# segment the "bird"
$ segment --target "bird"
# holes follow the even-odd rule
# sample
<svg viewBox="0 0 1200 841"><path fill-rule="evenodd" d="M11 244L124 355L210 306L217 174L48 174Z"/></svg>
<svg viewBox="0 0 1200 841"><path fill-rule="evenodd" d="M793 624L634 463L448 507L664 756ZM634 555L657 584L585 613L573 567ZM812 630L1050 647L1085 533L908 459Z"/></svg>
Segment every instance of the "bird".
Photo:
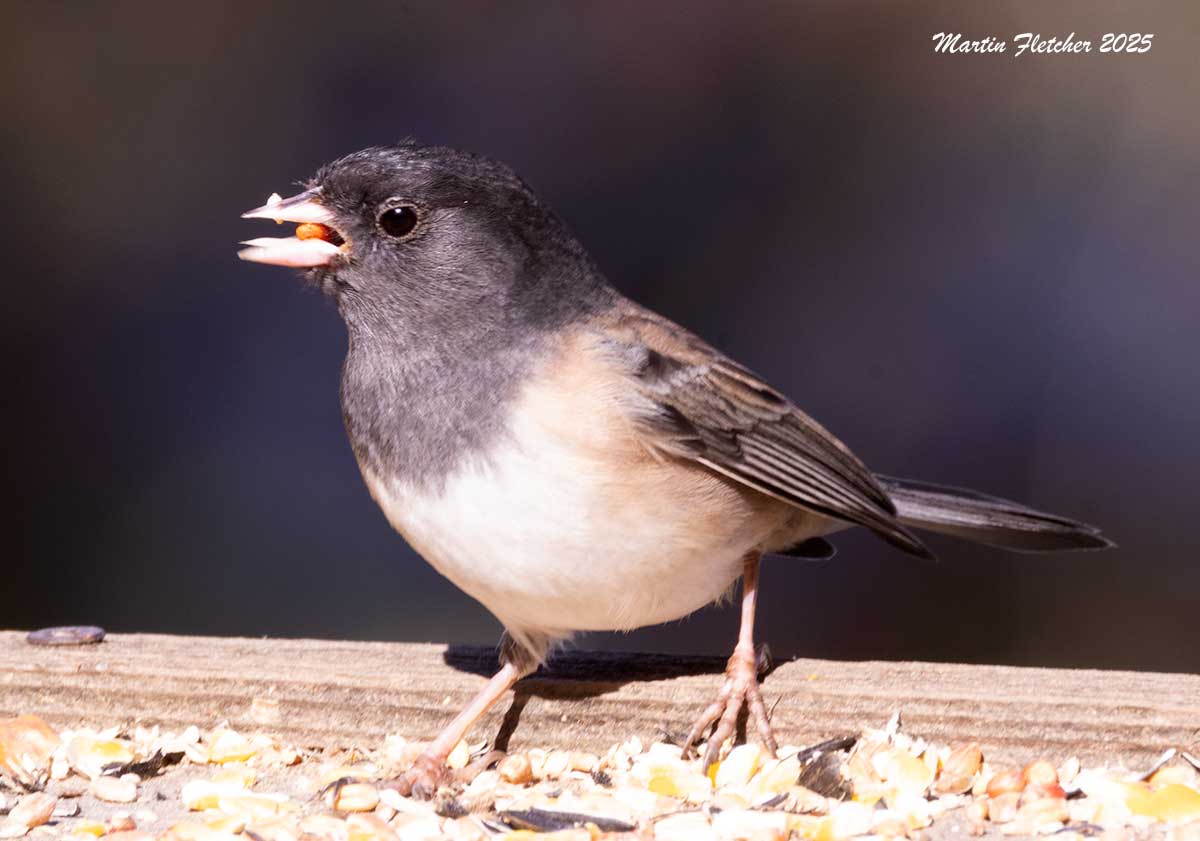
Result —
<svg viewBox="0 0 1200 841"><path fill-rule="evenodd" d="M436 570L488 609L503 624L499 670L395 783L402 792L428 798L450 781L445 759L483 713L578 631L626 630L677 620L741 588L739 633L714 702L701 712L682 743L687 757L705 743L704 768L718 760L744 708L766 752L778 750L759 683L754 627L762 555L828 556L828 535L862 526L906 554L931 560L918 529L1021 552L1102 549L1114 545L1094 527L983 493L875 474L843 443L762 378L689 331L619 293L564 222L508 166L481 155L407 141L364 149L326 164L290 199L277 195L242 217L297 224L295 236L248 239L237 255L244 260L301 269L304 280L332 298L348 332L339 395L345 428L365 485L391 525Z"/></svg>

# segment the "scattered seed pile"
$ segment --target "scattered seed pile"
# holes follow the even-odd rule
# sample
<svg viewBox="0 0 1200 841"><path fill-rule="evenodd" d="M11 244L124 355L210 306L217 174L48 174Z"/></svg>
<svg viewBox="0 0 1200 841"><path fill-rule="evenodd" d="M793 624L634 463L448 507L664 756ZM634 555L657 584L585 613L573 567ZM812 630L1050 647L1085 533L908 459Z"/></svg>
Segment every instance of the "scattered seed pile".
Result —
<svg viewBox="0 0 1200 841"><path fill-rule="evenodd" d="M922 837L926 833L967 835L1160 836L1200 840L1200 759L1171 751L1144 774L1084 767L1076 760L1034 762L1023 768L993 767L977 745L937 746L901 732L898 715L883 728L805 748L785 747L771 760L756 745L737 745L705 775L696 760L682 760L678 746L630 739L601 755L556 750L532 750L493 761L485 746L460 743L448 761L461 779L430 804L406 798L374 782L393 777L407 768L424 746L395 735L373 749L316 750L285 745L266 735L244 735L226 727L169 733L153 728L56 731L37 716L0 720L0 838L104 838L113 841L221 841L238 838L259 841L403 841L543 838L556 841L604 839L698 841Z"/></svg>

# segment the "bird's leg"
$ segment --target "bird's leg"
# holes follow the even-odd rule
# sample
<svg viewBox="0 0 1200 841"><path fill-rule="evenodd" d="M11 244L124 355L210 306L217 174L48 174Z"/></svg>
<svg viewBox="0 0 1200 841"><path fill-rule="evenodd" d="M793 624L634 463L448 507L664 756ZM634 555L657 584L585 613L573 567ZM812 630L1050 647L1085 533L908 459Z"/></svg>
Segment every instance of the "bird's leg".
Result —
<svg viewBox="0 0 1200 841"><path fill-rule="evenodd" d="M423 753L418 756L408 771L386 785L398 790L402 795L428 799L437 791L438 787L450 781L452 775L446 764L447 757L479 718L502 696L509 690L522 675L516 666L507 662L460 713L444 728Z"/></svg>
<svg viewBox="0 0 1200 841"><path fill-rule="evenodd" d="M447 757L479 718L522 677L535 671L550 640L535 634L526 636L527 643L540 648L540 653L520 645L506 632L501 643L500 652L501 668L462 711L445 727L406 773L386 784L404 795L425 799L431 798L440 786L451 781L453 775L446 765Z"/></svg>
<svg viewBox="0 0 1200 841"><path fill-rule="evenodd" d="M684 757L689 756L694 746L709 727L715 725L713 732L708 740L703 766L706 771L718 758L722 745L734 733L741 708L746 706L766 750L773 756L777 747L764 703L758 685L758 660L754 645L753 632L758 584L758 575L761 552L748 553L744 559L742 607L738 642L727 664L725 681L715 702L705 709L689 732L683 748Z"/></svg>

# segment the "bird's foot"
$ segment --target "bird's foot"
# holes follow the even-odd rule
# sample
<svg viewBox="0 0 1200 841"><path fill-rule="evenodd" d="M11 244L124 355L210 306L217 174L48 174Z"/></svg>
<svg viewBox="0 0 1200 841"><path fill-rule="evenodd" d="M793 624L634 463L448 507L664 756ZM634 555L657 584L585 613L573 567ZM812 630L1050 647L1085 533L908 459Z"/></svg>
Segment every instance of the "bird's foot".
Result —
<svg viewBox="0 0 1200 841"><path fill-rule="evenodd" d="M432 799L439 790L452 784L469 784L481 773L500 761L505 755L503 751L493 750L459 770L453 771L446 766L444 758L428 753L419 755L407 772L395 778L382 783L382 787L394 789L403 796L424 800Z"/></svg>
<svg viewBox="0 0 1200 841"><path fill-rule="evenodd" d="M423 800L431 800L440 787L447 785L453 781L453 772L445 765L445 758L428 753L423 753L418 756L408 771L393 779L383 783L383 787L393 789L403 796Z"/></svg>
<svg viewBox="0 0 1200 841"><path fill-rule="evenodd" d="M741 710L746 707L763 745L772 756L777 752L777 746L759 687L759 674L769 670L769 652L764 645L757 655L752 646L739 645L727 663L726 678L715 701L703 711L689 732L683 746L683 757L689 757L694 747L709 727L714 727L708 739L703 762L705 772L718 759L724 742L734 735Z"/></svg>

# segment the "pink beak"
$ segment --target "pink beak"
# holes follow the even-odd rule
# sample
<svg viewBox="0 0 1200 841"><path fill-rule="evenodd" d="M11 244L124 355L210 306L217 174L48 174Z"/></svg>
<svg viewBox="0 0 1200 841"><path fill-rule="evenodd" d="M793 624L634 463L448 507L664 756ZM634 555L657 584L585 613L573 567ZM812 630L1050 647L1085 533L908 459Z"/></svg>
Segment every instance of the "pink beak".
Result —
<svg viewBox="0 0 1200 841"><path fill-rule="evenodd" d="M301 239L293 236L281 238L262 237L242 242L247 247L238 252L238 257L243 260L292 267L307 268L328 265L334 257L344 253L343 248L320 238ZM275 195L264 205L242 214L242 218L255 219L272 219L279 223L285 222L331 224L335 215L317 200L321 189L315 188L284 200Z"/></svg>

